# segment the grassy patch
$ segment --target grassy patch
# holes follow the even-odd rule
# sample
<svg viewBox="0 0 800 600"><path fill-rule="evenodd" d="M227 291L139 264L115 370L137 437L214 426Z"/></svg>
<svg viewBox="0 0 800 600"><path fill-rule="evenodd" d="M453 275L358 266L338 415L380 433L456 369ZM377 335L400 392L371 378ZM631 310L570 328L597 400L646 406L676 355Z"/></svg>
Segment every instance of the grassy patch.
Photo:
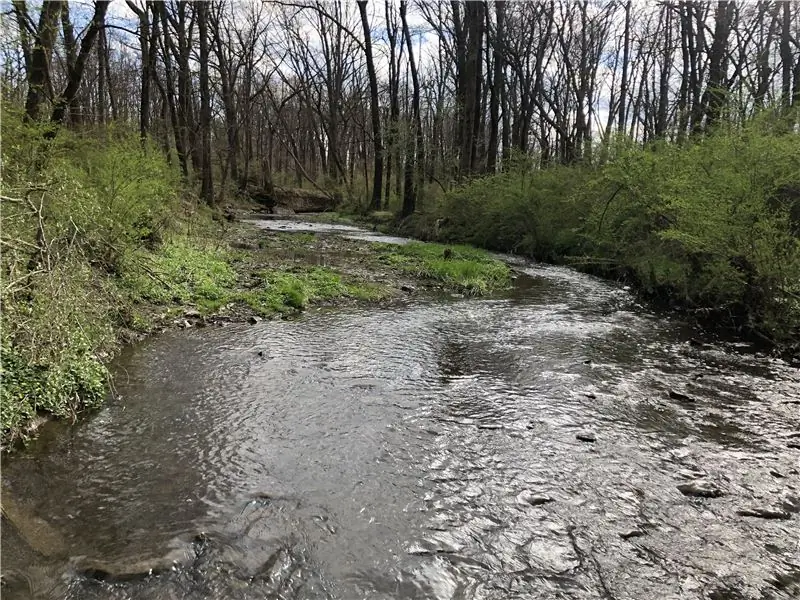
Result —
<svg viewBox="0 0 800 600"><path fill-rule="evenodd" d="M301 267L290 271L271 269L259 273L261 281L257 288L237 295L237 299L242 300L255 311L264 316L280 313L302 311L311 304L341 298L352 298L360 300L378 300L387 296L388 289L373 284L346 282L341 275L328 268L320 267Z"/></svg>
<svg viewBox="0 0 800 600"><path fill-rule="evenodd" d="M509 287L511 281L509 268L502 262L491 257L487 252L467 246L448 247L440 244L414 242L402 246L388 245L381 245L381 253L377 260L420 279L427 279L441 283L449 289L469 295L483 295L493 291Z"/></svg>
<svg viewBox="0 0 800 600"><path fill-rule="evenodd" d="M149 302L157 304L195 305L203 312L212 312L231 300L238 276L231 265L233 255L229 250L214 246L208 246L198 239L180 238L169 243L157 253L139 251L128 257L121 283L135 302Z"/></svg>

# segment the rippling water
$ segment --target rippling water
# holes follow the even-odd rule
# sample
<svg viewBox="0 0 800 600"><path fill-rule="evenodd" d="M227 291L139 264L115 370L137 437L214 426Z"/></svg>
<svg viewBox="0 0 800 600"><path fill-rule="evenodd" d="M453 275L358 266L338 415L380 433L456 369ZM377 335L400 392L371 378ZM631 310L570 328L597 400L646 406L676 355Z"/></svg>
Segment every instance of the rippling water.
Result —
<svg viewBox="0 0 800 600"><path fill-rule="evenodd" d="M617 287L565 269L531 266L510 295L496 299L414 303L390 309L312 311L300 320L170 332L127 350L115 365L117 398L87 423L50 428L31 449L5 462L3 494L24 514L47 520L30 534L3 526L3 598L84 598L489 599L530 598L699 599L800 597L800 403L800 375L781 362L731 351L723 345L688 343L690 333L681 324L650 313ZM711 483L724 493L718 498L685 497L675 486L698 478ZM789 520L740 516L739 509L778 508Z"/></svg>

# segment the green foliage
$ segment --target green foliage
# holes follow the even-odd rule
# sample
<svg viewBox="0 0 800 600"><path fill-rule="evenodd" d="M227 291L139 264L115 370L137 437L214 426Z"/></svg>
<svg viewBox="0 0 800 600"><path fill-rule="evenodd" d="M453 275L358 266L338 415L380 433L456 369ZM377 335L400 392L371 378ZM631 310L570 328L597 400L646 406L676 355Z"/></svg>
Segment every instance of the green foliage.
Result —
<svg viewBox="0 0 800 600"><path fill-rule="evenodd" d="M287 313L305 310L311 303L345 297L363 300L376 300L385 296L386 292L382 288L366 284L346 283L340 275L329 269L321 267L295 268L290 271L269 269L261 273L262 282L256 290L242 293L240 298L259 314L266 316L278 313Z"/></svg>
<svg viewBox="0 0 800 600"><path fill-rule="evenodd" d="M786 132L785 121L766 114L743 128L720 128L713 134L681 146L659 143L645 149L621 135L599 151L604 161L600 167L554 167L537 170L525 161L517 161L507 172L474 180L448 194L413 221L413 234L441 240L464 242L487 248L522 253L544 260L567 262L606 274L631 278L646 292L669 302L727 317L730 322L761 331L778 342L800 337L800 136Z"/></svg>
<svg viewBox="0 0 800 600"><path fill-rule="evenodd" d="M781 196L781 189L800 185L800 139L795 135L777 135L757 122L746 128L724 130L684 147L665 145L651 151L630 149L605 167L583 194L601 198L588 216L585 234L594 252L626 266L647 291L671 294L675 300L692 307L721 309L778 339L788 337L800 322L800 308L789 292L800 279L800 242L792 232L790 220L791 203Z"/></svg>
<svg viewBox="0 0 800 600"><path fill-rule="evenodd" d="M578 231L585 208L574 200L573 192L585 178L585 174L577 168L555 167L542 171L533 171L523 164L521 169L473 180L446 196L438 211L447 220L438 233L442 241L458 241L492 249L523 253L545 259L554 258L579 245Z"/></svg>
<svg viewBox="0 0 800 600"><path fill-rule="evenodd" d="M0 375L2 382L0 389L0 403L2 407L2 428L4 432L19 432L39 411L45 411L59 417L74 417L79 411L99 405L105 397L107 380L107 370L99 359L91 352L88 340L77 337L69 348L64 349L57 362L31 363L24 349L13 346L4 340L0 349Z"/></svg>
<svg viewBox="0 0 800 600"><path fill-rule="evenodd" d="M207 246L203 247L201 239L195 237L191 242L185 238L177 238L166 245L157 253L138 250L129 254L125 259L121 282L136 300L143 300L161 304L192 304L211 312L230 300L236 283L236 274L230 263L231 257L229 252L218 247Z"/></svg>
<svg viewBox="0 0 800 600"><path fill-rule="evenodd" d="M410 243L402 246L382 245L383 252L378 259L385 263L398 268L419 278L442 282L448 287L469 295L483 295L495 290L507 288L510 284L510 270L503 262L492 258L487 252L464 245L451 247L430 243Z"/></svg>
<svg viewBox="0 0 800 600"><path fill-rule="evenodd" d="M172 216L178 212L178 177L156 148L143 147L135 133L109 127L95 133L75 134L62 129L50 140L44 136L50 126L25 124L17 113L3 105L3 199L0 268L1 289L0 340L2 347L2 432L4 440L20 436L27 420L42 410L64 418L98 404L105 395L107 374L103 362L117 344L115 327L124 321L130 299L125 288L118 285L117 276L123 276L127 258L146 248L155 249L169 227Z"/></svg>

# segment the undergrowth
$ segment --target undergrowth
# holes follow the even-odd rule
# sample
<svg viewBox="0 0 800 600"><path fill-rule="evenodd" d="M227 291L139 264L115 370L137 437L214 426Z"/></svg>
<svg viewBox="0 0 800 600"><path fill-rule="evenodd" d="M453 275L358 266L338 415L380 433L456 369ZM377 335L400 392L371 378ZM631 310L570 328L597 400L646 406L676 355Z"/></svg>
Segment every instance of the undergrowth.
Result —
<svg viewBox="0 0 800 600"><path fill-rule="evenodd" d="M509 287L511 280L509 267L482 250L463 245L449 247L439 244L418 242L399 246L391 245L383 245L379 260L421 279L427 279L440 282L456 292L478 296Z"/></svg>
<svg viewBox="0 0 800 600"><path fill-rule="evenodd" d="M783 347L800 343L800 135L785 132L785 121L766 113L743 128L729 127L682 145L660 143L644 148L625 138L613 139L602 154L607 162L595 165L555 166L541 170L520 159L505 172L472 180L433 201L428 199L425 209L400 225L400 231L423 239L472 244L486 248L518 253L546 261L565 263L602 275L627 280L651 298L722 325L755 334Z"/></svg>

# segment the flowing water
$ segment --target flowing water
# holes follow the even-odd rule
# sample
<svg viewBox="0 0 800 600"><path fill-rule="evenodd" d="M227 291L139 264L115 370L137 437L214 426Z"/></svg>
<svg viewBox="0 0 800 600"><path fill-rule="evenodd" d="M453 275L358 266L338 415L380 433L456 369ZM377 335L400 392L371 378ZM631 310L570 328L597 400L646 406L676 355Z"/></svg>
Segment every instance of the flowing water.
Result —
<svg viewBox="0 0 800 600"><path fill-rule="evenodd" d="M560 267L524 266L512 293L496 298L413 301L389 308L311 311L298 320L169 332L128 349L114 364L117 397L94 417L75 426L50 426L31 448L4 461L3 511L23 525L2 524L3 598L221 599L679 599L799 598L800 590L800 374L782 362L697 339L680 322L652 312L619 287ZM689 482L712 497L685 495L676 487ZM766 508L759 518L739 512Z"/></svg>

